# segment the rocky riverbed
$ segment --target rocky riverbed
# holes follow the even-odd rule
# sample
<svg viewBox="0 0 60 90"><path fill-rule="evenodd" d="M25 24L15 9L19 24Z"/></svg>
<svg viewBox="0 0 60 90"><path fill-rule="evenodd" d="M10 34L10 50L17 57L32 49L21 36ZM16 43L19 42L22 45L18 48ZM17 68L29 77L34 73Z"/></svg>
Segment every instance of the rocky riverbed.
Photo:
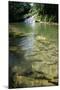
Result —
<svg viewBox="0 0 60 90"><path fill-rule="evenodd" d="M9 82L13 84L12 86L13 87L24 87L39 86L47 86L54 85L58 85L58 49L55 43L53 42L55 41L50 41L46 38L42 36L38 35L37 34L34 38L34 41L33 38L31 36L31 35L28 37L29 36L21 37L21 40L19 44L18 43L18 47L17 45L10 46L10 52L12 52L11 55L12 57L14 54L17 59L17 64L15 59L13 64L15 64L11 66L10 69L10 78L12 78L12 81ZM23 58L22 56L23 54ZM13 83L12 82L13 80Z"/></svg>

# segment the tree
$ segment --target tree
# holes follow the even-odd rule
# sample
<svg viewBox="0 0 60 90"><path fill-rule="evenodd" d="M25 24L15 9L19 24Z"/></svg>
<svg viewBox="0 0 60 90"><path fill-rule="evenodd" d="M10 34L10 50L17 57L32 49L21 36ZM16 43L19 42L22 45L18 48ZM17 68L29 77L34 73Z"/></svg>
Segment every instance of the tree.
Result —
<svg viewBox="0 0 60 90"><path fill-rule="evenodd" d="M38 16L42 15L44 18L44 16L48 16L48 18L51 18L54 22L58 22L58 5L56 4L44 4L40 3L42 4L38 3L35 3L34 7L36 8L38 15Z"/></svg>
<svg viewBox="0 0 60 90"><path fill-rule="evenodd" d="M20 21L24 19L24 15L28 13L31 7L29 3L21 2L17 2L9 1L9 22L11 22Z"/></svg>

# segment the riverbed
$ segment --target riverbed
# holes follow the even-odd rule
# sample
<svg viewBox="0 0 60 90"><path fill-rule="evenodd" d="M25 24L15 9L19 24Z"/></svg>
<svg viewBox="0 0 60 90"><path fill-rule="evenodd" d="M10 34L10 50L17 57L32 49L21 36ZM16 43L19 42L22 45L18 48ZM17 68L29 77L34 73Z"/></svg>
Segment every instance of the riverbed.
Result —
<svg viewBox="0 0 60 90"><path fill-rule="evenodd" d="M45 86L58 85L58 25L42 23L35 22L33 17L31 18L24 21L26 22L14 23L9 24L9 33L11 33L11 35L9 35L9 62L10 76L9 78L10 80L12 76L13 78L11 79L16 80L12 83L15 85L11 85L11 80L10 83L10 87L26 87L41 86ZM11 74L11 72L13 73L15 74Z"/></svg>

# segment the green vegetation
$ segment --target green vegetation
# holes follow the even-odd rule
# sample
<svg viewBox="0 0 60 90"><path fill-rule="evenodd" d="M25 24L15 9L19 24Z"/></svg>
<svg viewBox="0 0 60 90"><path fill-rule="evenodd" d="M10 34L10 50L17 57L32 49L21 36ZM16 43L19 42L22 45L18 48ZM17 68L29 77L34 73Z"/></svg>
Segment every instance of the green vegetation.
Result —
<svg viewBox="0 0 60 90"><path fill-rule="evenodd" d="M10 2L9 0L9 22L14 22L23 21L25 17L24 16L27 12L28 14L31 7L29 3L24 3L20 2L22 3L18 2L12 2L14 1Z"/></svg>
<svg viewBox="0 0 60 90"><path fill-rule="evenodd" d="M9 22L18 22L23 21L27 18L33 16L31 15L35 15L36 22L40 21L51 22L58 22L58 5L52 4L46 4L34 3L31 7L31 3L21 2L17 2L9 1Z"/></svg>
<svg viewBox="0 0 60 90"><path fill-rule="evenodd" d="M34 4L34 5L36 9L38 14L37 15L38 19L42 21L46 21L49 22L47 21L52 22L58 22L58 5L52 4L41 4L37 3L39 4Z"/></svg>

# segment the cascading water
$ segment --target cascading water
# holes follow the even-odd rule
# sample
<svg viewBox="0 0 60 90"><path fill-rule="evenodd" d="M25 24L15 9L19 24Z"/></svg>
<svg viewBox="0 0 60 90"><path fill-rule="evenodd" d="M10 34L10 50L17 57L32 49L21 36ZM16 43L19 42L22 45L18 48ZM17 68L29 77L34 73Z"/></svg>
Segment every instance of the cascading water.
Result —
<svg viewBox="0 0 60 90"><path fill-rule="evenodd" d="M34 16L31 17L26 19L25 22L27 24L31 24L35 23L35 21Z"/></svg>

